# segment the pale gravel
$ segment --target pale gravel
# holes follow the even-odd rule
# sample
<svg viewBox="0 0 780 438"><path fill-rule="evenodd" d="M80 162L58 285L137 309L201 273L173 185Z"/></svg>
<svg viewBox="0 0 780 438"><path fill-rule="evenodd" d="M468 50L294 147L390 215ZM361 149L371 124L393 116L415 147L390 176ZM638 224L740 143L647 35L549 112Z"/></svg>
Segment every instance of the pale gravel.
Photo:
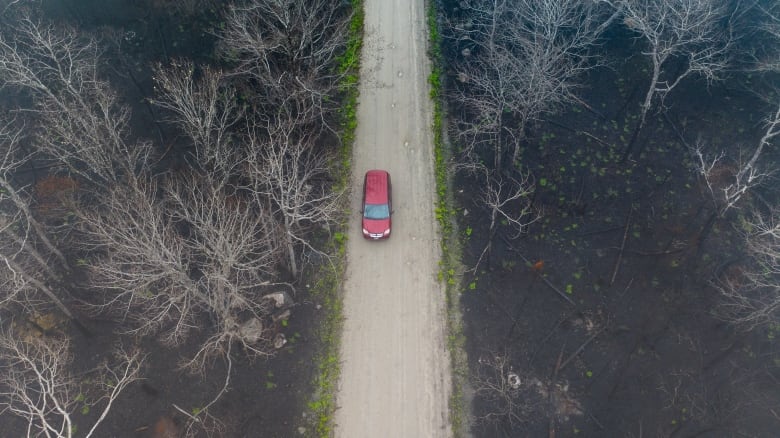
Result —
<svg viewBox="0 0 780 438"><path fill-rule="evenodd" d="M452 436L447 402L451 392L450 364L445 335L446 318L444 288L437 280L440 253L438 229L435 218L435 186L432 127L432 111L427 80L430 70L424 0L365 0L365 34L363 47L357 131L352 163L353 169L352 213L347 251L347 274L344 287L344 326L341 348L342 371L338 388L334 435L345 438L431 438ZM363 173L372 168L387 169L392 176L394 201L393 232L390 240L379 242L365 241L361 236L359 211Z"/></svg>

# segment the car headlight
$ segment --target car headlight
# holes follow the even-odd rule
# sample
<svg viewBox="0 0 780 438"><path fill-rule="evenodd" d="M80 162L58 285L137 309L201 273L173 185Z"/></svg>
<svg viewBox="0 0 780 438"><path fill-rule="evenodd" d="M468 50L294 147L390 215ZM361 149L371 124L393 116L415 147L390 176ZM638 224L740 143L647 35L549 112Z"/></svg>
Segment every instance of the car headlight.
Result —
<svg viewBox="0 0 780 438"><path fill-rule="evenodd" d="M390 229L386 229L388 230L385 230L383 234L384 236L388 236L389 235L391 230Z"/></svg>
<svg viewBox="0 0 780 438"><path fill-rule="evenodd" d="M369 233L369 231L364 228L363 227L362 231L364 235L368 235Z"/></svg>

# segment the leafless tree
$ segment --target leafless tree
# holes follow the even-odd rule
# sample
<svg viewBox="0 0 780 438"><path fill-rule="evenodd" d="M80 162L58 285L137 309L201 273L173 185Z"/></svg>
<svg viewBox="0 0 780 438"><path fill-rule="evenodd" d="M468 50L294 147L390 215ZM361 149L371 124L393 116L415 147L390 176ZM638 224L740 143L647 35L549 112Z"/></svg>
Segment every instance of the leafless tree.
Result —
<svg viewBox="0 0 780 438"><path fill-rule="evenodd" d="M207 66L199 68L197 72L193 63L188 61L175 61L169 67L157 66L155 74L156 90L159 97L152 102L169 111L169 121L178 126L193 142L195 157L194 165L214 175L218 172L225 177L233 176L237 172L235 168L241 160L240 149L235 141L238 136L234 129L242 118L244 109L238 105L235 89L226 82L225 74L220 70Z"/></svg>
<svg viewBox="0 0 780 438"><path fill-rule="evenodd" d="M281 306L278 300L262 293L273 286L280 255L273 234L273 217L253 202L250 196L201 174L175 176L161 186L147 182L142 190L115 189L109 203L99 210L89 211L81 218L85 227L85 249L89 251L87 263L91 284L103 300L90 303L96 311L117 315L129 333L158 334L165 343L178 346L192 330L203 329L205 337L193 355L184 359L182 367L197 372L205 372L214 359L223 359L228 367L223 388L197 415L192 416L188 428L202 427L211 418L208 409L227 391L230 381L234 346L246 357L269 356L277 347L274 325L281 316L271 314Z"/></svg>
<svg viewBox="0 0 780 438"><path fill-rule="evenodd" d="M715 156L707 156L702 147L701 141L697 142L693 152L695 160L694 166L696 170L702 177L721 215L735 206L749 190L759 184L775 170L761 160L762 155L767 147L773 144L774 140L780 133L780 98L777 97L778 89L774 88L769 93L763 92L773 100L771 103L774 108L764 120L765 129L754 150L745 161L740 157L736 164L732 165L727 164L727 158L723 152ZM774 59L780 60L780 20L769 11L765 11L769 17L769 23L762 27L768 34L770 43L765 44L768 52L773 54L767 58L760 59L756 65L756 69L770 76L780 73L780 63ZM724 170L730 180L723 181Z"/></svg>
<svg viewBox="0 0 780 438"><path fill-rule="evenodd" d="M766 324L776 324L780 315L780 228L778 224L779 211L777 205L772 204L770 213L762 214L753 208L752 216L747 225L750 231L745 233L747 263L743 265L730 267L720 274L716 286L723 296L722 310L724 318L749 329ZM737 162L728 173L729 180L719 181L712 176L718 174L724 160L724 153L712 158L706 158L699 148L695 152L699 163L697 167L713 197L719 200L722 212L735 207L753 187L761 183L774 171L771 162L765 158L765 150L775 144L775 140L780 134L780 101L777 88L772 88L769 93L763 92L769 99L773 108L764 121L765 130L749 158ZM758 60L755 69L767 75L772 81L780 71L780 19L780 10L777 4L771 3L767 9L759 7L769 20L759 28L769 37L763 44L767 56Z"/></svg>
<svg viewBox="0 0 780 438"><path fill-rule="evenodd" d="M251 148L253 152L248 161L246 176L252 181L252 188L258 205L268 205L279 226L279 231L287 256L287 266L294 276L299 273L298 262L300 248L325 255L311 244L311 233L319 227L328 228L336 219L340 211L339 201L343 193L335 190L329 175L330 157L328 153L315 147L315 137L301 129L298 117L283 111L258 132L251 133Z"/></svg>
<svg viewBox="0 0 780 438"><path fill-rule="evenodd" d="M272 340L268 335L267 318L271 312L273 303L260 297L258 293L269 286L277 276L276 268L281 255L273 235L273 220L269 213L240 194L225 192L225 188L213 188L207 180L183 179L167 188L173 219L188 226L191 230L189 238L185 242L188 251L195 256L190 262L191 267L196 261L201 276L198 280L198 306L207 310L215 324L214 334L204 345L197 358L205 359L219 354L229 345L240 345L244 351L253 356L270 354Z"/></svg>
<svg viewBox="0 0 780 438"><path fill-rule="evenodd" d="M543 413L545 401L538 390L543 386L541 381L525 375L512 367L508 358L505 354L495 353L482 356L479 360L479 365L473 380L473 384L477 396L484 400L489 406L484 412L477 412L477 420L490 424L498 425L502 423L511 430L523 424L533 420L533 416Z"/></svg>
<svg viewBox="0 0 780 438"><path fill-rule="evenodd" d="M108 416L116 400L129 384L137 380L144 358L137 352L118 350L114 361L105 363L93 371L95 387L89 388L82 386L77 378L70 373L71 356L69 340L65 337L38 337L4 328L0 335L0 413L21 417L27 424L27 437L70 438L75 435L76 426L73 415L84 406L98 408L100 413L83 436L88 437L96 436L98 428Z"/></svg>
<svg viewBox="0 0 780 438"><path fill-rule="evenodd" d="M234 351L240 351L244 357L270 356L279 345L275 325L281 316L274 314L283 303L262 293L275 286L276 270L282 256L278 249L273 216L262 206L254 203L249 191L232 185L227 178L211 178L209 174L193 172L173 175L158 183L149 179L135 186L115 186L110 197L104 197L102 208L79 212L84 239L81 247L87 254L85 263L92 289L98 298L87 302L95 311L113 315L121 322L127 333L156 334L165 343L178 346L194 329L203 331L202 340L194 353L183 360L181 367L196 372L205 372L215 359L224 360L228 367L223 387L188 423L188 429L203 428L205 424L216 424L208 409L229 389ZM219 163L215 163L216 168L225 168Z"/></svg>
<svg viewBox="0 0 780 438"><path fill-rule="evenodd" d="M716 285L725 300L722 306L724 318L749 329L768 324L777 324L780 320L780 220L780 210L776 209L768 216L755 214L751 223L751 231L745 235L749 261L745 268L734 268L722 273Z"/></svg>
<svg viewBox="0 0 780 438"><path fill-rule="evenodd" d="M15 183L17 171L30 159L30 155L22 152L20 146L24 127L16 127L13 120L0 121L0 277L7 282L4 296L0 299L0 303L7 304L13 303L27 308L38 300L34 299L35 293L42 293L67 316L73 320L73 314L54 290L62 288L62 274L69 271L68 261L33 214L30 207L30 200L25 187L20 187Z"/></svg>
<svg viewBox="0 0 780 438"><path fill-rule="evenodd" d="M158 103L193 141L196 169L162 176L152 175L150 167L151 144L128 140L129 108L121 103L109 83L100 77L101 56L97 41L79 34L73 29L45 24L24 10L18 10L11 26L0 29L0 76L9 90L28 96L33 105L20 110L34 124L37 152L57 165L55 171L66 172L87 184L87 202L74 202L73 209L78 221L73 233L79 235L73 252L81 252L88 283L84 304L98 312L114 315L129 334L157 334L172 346L180 343L191 330L204 328L204 342L182 365L201 372L217 357L229 363L224 387L207 407L215 403L228 388L233 353L239 349L249 357L272 355L279 315L273 314L280 302L264 294L275 284L281 260L274 207L268 198L258 204L257 181L239 173L243 157L238 151L235 128L244 114L222 72L205 67L196 72L191 64L182 61L157 71ZM16 275L28 267L17 257L4 257L0 281L20 295L38 286L34 277ZM0 232L7 236L17 231L15 224L26 217L12 193L2 198L3 215L8 205L9 223L0 223ZM21 249L27 243L3 239L2 246L12 243ZM298 217L301 222L318 223L318 219ZM252 187L242 186L249 180Z"/></svg>
<svg viewBox="0 0 780 438"><path fill-rule="evenodd" d="M255 295L273 279L278 254L271 236L268 215L225 187L213 186L209 178L200 175L174 179L160 188L150 182L143 191L115 190L110 204L103 209L84 215L86 248L91 255L88 261L91 283L97 291L105 291L104 300L95 305L97 310L115 313L128 322L129 332L162 333L163 342L178 345L203 318L211 318L209 329L212 337L204 343L197 357L199 364L226 351L226 345L234 342L243 343L246 351L256 354L268 354L270 341L263 337L262 319L268 315L267 304Z"/></svg>
<svg viewBox="0 0 780 438"><path fill-rule="evenodd" d="M167 329L165 340L174 344L194 326L193 315L195 306L190 291L197 290L195 282L189 275L187 249L172 223L163 201L158 199L158 186L150 181L143 185L138 190L114 187L105 198L103 208L79 213L83 229L82 246L86 253L85 266L89 273L89 282L91 286L104 293L105 300L92 303L100 310L115 312L136 331L142 333L153 333L163 328Z"/></svg>
<svg viewBox="0 0 780 438"><path fill-rule="evenodd" d="M739 170L735 178L735 182L726 189L727 194L733 197L740 195L745 191L744 187L749 185L755 179L763 173L757 169L760 158L766 147L771 145L780 133L780 95L780 89L774 88L769 95L772 96L774 109L765 119L766 128L756 148L750 158ZM780 6L774 3L770 9L764 11L768 18L768 22L763 28L771 38L772 43L766 45L771 47L774 53L773 60L768 62L760 62L760 69L775 75L780 74ZM763 172L767 172L766 168Z"/></svg>
<svg viewBox="0 0 780 438"><path fill-rule="evenodd" d="M641 108L637 124L624 154L624 158L629 156L641 130L645 125L647 116L656 105L663 105L665 97L686 78L693 75L703 76L707 81L715 80L719 72L727 67L733 41L730 22L731 12L727 1L718 0L601 0L622 6L625 26L637 34L639 39L644 40L646 49L642 52L651 62L651 71L649 83Z"/></svg>
<svg viewBox="0 0 780 438"><path fill-rule="evenodd" d="M41 260L35 259L35 253L28 253L6 254L8 249L14 249L3 245L2 252L0 256L0 285L4 287L0 301L0 307L18 306L29 311L38 310L48 305L53 304L71 320L75 320L75 316L60 297L46 277L50 272L40 264ZM40 294L44 295L46 299L42 301ZM19 256L29 254L33 257ZM1 231L5 231L6 226Z"/></svg>
<svg viewBox="0 0 780 438"><path fill-rule="evenodd" d="M480 184L481 190L475 200L480 208L486 208L489 213L489 222L487 242L472 270L476 271L483 259L487 256L489 265L492 245L498 230L498 226L503 223L510 231L510 238L515 239L525 232L530 225L541 217L540 213L535 211L531 205L531 200L535 187L531 174L518 172L516 176L506 176L497 171L491 171L485 166L478 163L466 166L460 166L459 169L464 169L482 181Z"/></svg>
<svg viewBox="0 0 780 438"><path fill-rule="evenodd" d="M22 192L25 188L18 189L13 182L17 171L30 160L30 154L23 153L20 148L24 127L15 128L13 119L5 121L0 121L0 155L0 187L2 191L0 199L10 201L11 207L1 209L4 213L10 211L17 211L22 214L29 230L35 234L48 251L67 269L67 261L61 251L52 243L43 227L35 218L30 209L29 200L24 199Z"/></svg>
<svg viewBox="0 0 780 438"><path fill-rule="evenodd" d="M780 5L773 2L763 5L757 2L756 5L761 12L764 19L757 27L749 29L752 31L759 30L759 37L753 40L762 41L761 48L762 52L754 55L756 59L755 70L762 72L780 72L780 46L777 45L780 40ZM768 37L775 43L767 44L763 39L763 37Z"/></svg>
<svg viewBox="0 0 780 438"><path fill-rule="evenodd" d="M456 41L463 57L455 64L458 82L450 97L464 109L456 121L457 133L469 155L477 148L483 146L494 156L495 168L500 168L503 152L510 151L514 163L527 125L545 113L554 112L564 104L574 100L579 77L587 70L597 65L589 55L589 51L617 13L599 2L572 0L468 0L461 3L462 17L452 20L447 29L450 38Z"/></svg>
<svg viewBox="0 0 780 438"><path fill-rule="evenodd" d="M250 79L246 86L261 92L252 104L256 113L246 117L248 131L235 129L245 110L233 104L236 90L227 83L226 74L204 68L196 81L191 64L158 70L157 79L160 96L158 103L175 114L174 120L193 139L200 164L220 155L219 162L225 163L229 154L232 168L225 177L235 177L233 169L242 168L240 175L249 185L255 196L254 203L271 212L278 225L279 243L287 252L286 264L293 275L297 275L300 250L319 253L310 242L309 232L330 223L335 217L340 193L332 193L329 178L329 155L314 147L327 123L323 107L338 91L337 56L344 47L350 10L346 4L335 0L275 1L246 0L232 4L226 18L226 28L219 34L223 54L229 62L236 63L232 75ZM245 135L245 146L227 143Z"/></svg>
<svg viewBox="0 0 780 438"><path fill-rule="evenodd" d="M219 429L219 423L210 413L210 409L228 390L232 376L233 350L236 346L251 357L271 354L277 340L271 326L279 316L270 315L279 302L257 295L274 279L284 251L280 251L278 229L269 200L251 196L263 175L254 174L260 158L259 152L239 143L245 138L243 119L244 109L236 105L235 92L225 75L220 71L203 67L198 73L190 63L178 62L166 68L158 66L156 78L159 99L154 102L172 113L171 120L193 141L194 165L201 173L178 177L162 189L170 221L187 230L185 239L175 231L171 239L181 242L181 254L176 254L189 269L196 267L197 277L180 276L185 282L171 298L182 301L185 294L193 307L205 311L214 326L194 356L185 360L185 366L194 371L204 371L212 359L221 358L227 367L222 389L194 415L176 407L190 419L185 427L188 435L200 429L208 434ZM183 327L185 334L189 323L175 325L175 331ZM264 181L266 188L278 181ZM192 310L191 320L197 319L197 313ZM169 310L166 306L159 308L168 314ZM301 129L300 124L289 129ZM250 135L249 147L254 144Z"/></svg>
<svg viewBox="0 0 780 438"><path fill-rule="evenodd" d="M725 360L725 369L719 369L717 373L707 372L710 364L705 361L705 349L700 339L690 339L690 350L701 353L701 357L687 361L685 368L668 370L656 377L656 388L665 400L662 411L676 419L682 417L676 424L665 421L658 421L658 436L664 436L675 433L693 436L719 432L724 435L747 434L753 416L760 412L776 410L776 401L768 400L766 393L756 388L759 381L756 377L757 372L746 369L744 365Z"/></svg>
<svg viewBox="0 0 780 438"><path fill-rule="evenodd" d="M339 74L337 70L337 58L345 47L350 17L349 3L338 0L240 0L231 5L225 19L225 29L219 35L222 54L228 61L236 63L235 72L251 79L251 88L258 98L253 101L261 108L261 113L270 114L276 111L281 104L302 103L307 110L301 113L309 117L322 119L329 101L336 96Z"/></svg>
<svg viewBox="0 0 780 438"><path fill-rule="evenodd" d="M760 179L766 173L762 173L757 168L758 162L765 148L773 142L774 138L780 134L780 101L775 111L765 121L766 125L766 129L757 146L750 158L739 170L735 177L735 182L723 190L728 198L734 198L741 195L756 179Z"/></svg>
<svg viewBox="0 0 780 438"><path fill-rule="evenodd" d="M714 214L721 217L729 210L738 206L740 200L752 189L759 185L772 173L773 169L759 170L756 165L758 157L770 138L765 135L748 161L744 161L740 159L732 164L723 151L713 157L706 155L702 141L698 141L692 151L694 157L693 166L706 187L713 202ZM772 131L771 123L767 134Z"/></svg>
<svg viewBox="0 0 780 438"><path fill-rule="evenodd" d="M71 27L43 23L24 8L14 11L14 20L9 20L0 35L0 75L6 86L30 95L35 106L24 109L38 118L35 145L46 155L68 171L97 186L114 184L131 179L144 168L151 151L151 144L126 141L129 107L121 104L111 86L99 76L100 51L96 40L79 33Z"/></svg>

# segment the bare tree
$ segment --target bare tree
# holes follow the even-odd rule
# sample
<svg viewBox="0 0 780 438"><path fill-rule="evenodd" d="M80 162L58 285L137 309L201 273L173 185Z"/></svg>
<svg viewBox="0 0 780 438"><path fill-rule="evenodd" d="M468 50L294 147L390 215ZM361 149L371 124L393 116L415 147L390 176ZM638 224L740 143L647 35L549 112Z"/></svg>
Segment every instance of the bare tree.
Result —
<svg viewBox="0 0 780 438"><path fill-rule="evenodd" d="M451 98L464 109L457 119L457 131L469 156L476 147L485 145L494 158L494 168L500 168L503 152L510 151L514 163L527 124L539 118L542 114L556 111L565 103L576 100L575 91L580 76L595 65L588 52L617 13L597 2L570 0L470 0L460 3L463 16L449 23L449 37L456 41L463 57L455 65L458 80Z"/></svg>
<svg viewBox="0 0 780 438"><path fill-rule="evenodd" d="M777 410L777 402L767 398L767 392L759 389L761 380L757 374L764 374L764 370L752 370L746 364L731 360L723 361L716 373L711 369L714 361L706 353L707 349L699 337L695 339L687 335L682 335L690 342L688 349L701 355L695 359L689 359L682 368L667 370L655 377L657 391L665 399L662 411L674 418L678 418L682 412L685 421L681 421L676 424L665 419L658 419L658 436L673 434L693 436L717 433L725 436L734 435L755 435L754 431L748 432L757 415ZM713 380L712 374L718 377Z"/></svg>
<svg viewBox="0 0 780 438"><path fill-rule="evenodd" d="M777 222L780 215L777 205L771 204L769 214L762 214L753 208L752 219L746 224L751 231L745 233L746 253L747 261L744 266L731 266L720 274L716 286L723 297L722 314L724 318L748 329L767 324L776 324L780 316L780 227ZM765 159L765 150L773 145L780 132L780 101L777 88L772 88L769 93L764 92L769 98L773 108L764 121L765 129L754 150L745 161L741 160L728 173L729 180L719 182L715 177L724 160L724 153L712 158L706 158L699 148L694 152L698 158L698 169L714 198L720 200L721 212L736 207L749 191L762 182L774 171L771 161ZM767 8L759 7L768 19L760 28L768 38L763 45L767 56L757 61L755 69L769 76L771 81L780 70L780 18L780 7L773 3Z"/></svg>
<svg viewBox="0 0 780 438"><path fill-rule="evenodd" d="M280 255L273 237L273 218L259 206L253 204L240 193L225 193L225 188L209 186L209 181L197 177L178 181L166 189L174 220L188 226L193 231L184 244L195 259L189 263L197 262L200 277L197 281L198 290L191 291L194 304L207 312L213 325L208 338L202 342L196 354L185 362L185 366L194 371L204 372L212 359L220 358L225 361L227 368L222 389L195 415L190 417L187 427L188 431L217 428L219 424L208 409L219 400L229 388L232 374L233 348L237 346L246 357L269 356L278 346L273 327L277 317L271 314L280 303L259 293L271 285L271 279L275 278Z"/></svg>
<svg viewBox="0 0 780 438"><path fill-rule="evenodd" d="M158 199L158 186L152 182L147 182L137 190L115 187L105 196L103 208L79 213L83 226L82 249L86 251L85 267L89 273L89 283L105 298L91 303L98 309L114 313L137 332L144 334L155 333L164 328L166 332L165 341L175 344L196 324L192 319L196 310L190 291L197 291L197 286L190 276L187 262L190 257L185 246L169 216L164 202Z"/></svg>
<svg viewBox="0 0 780 438"><path fill-rule="evenodd" d="M196 262L201 276L198 280L198 306L207 310L215 325L214 334L203 346L198 357L207 358L222 354L226 346L234 344L241 346L244 352L252 356L267 356L272 349L273 339L269 337L268 317L273 309L274 303L257 295L269 286L276 277L276 269L281 255L272 234L274 230L272 217L258 205L251 203L251 199L239 193L226 192L226 188L215 187L197 177L190 179L183 179L166 189L170 203L173 220L191 227L191 232L184 244L194 257L189 262L191 266Z"/></svg>
<svg viewBox="0 0 780 438"><path fill-rule="evenodd" d="M115 189L109 203L103 209L88 212L81 218L85 226L85 249L89 251L87 266L93 290L103 298L90 303L96 311L116 315L129 333L158 334L168 345L178 345L194 330L204 330L203 338L194 354L185 358L181 366L195 372L205 372L214 359L224 360L228 366L223 388L197 415L192 415L188 428L202 427L211 418L208 408L218 401L227 390L230 382L234 347L238 347L245 357L269 356L283 344L276 333L277 320L286 317L282 310L292 304L287 294L262 294L273 287L280 256L273 233L273 217L253 202L250 196L201 174L192 174L172 178L160 187L150 182L142 186L144 190Z"/></svg>
<svg viewBox="0 0 780 438"><path fill-rule="evenodd" d="M231 176L238 172L235 168L241 160L240 149L236 143L237 133L233 130L242 118L244 109L238 105L235 89L226 82L225 74L220 70L206 66L198 69L189 61L175 61L168 67L157 66L155 74L156 89L159 98L153 101L157 105L169 111L170 115L168 120L178 126L193 142L196 166L216 176L216 172L225 177Z"/></svg>
<svg viewBox="0 0 780 438"><path fill-rule="evenodd" d="M337 203L341 193L332 193L329 177L330 155L315 149L325 122L322 104L337 92L336 56L343 47L349 15L348 5L332 0L310 0L302 1L280 0L268 1L248 0L232 5L226 19L227 26L220 35L223 53L235 66L235 72L227 74L211 68L195 69L191 63L177 62L166 68L158 66L156 74L158 97L155 103L171 112L170 120L192 139L197 166L210 174L212 179L225 179L217 184L235 184L235 192L242 192L245 182L255 198L253 203L271 214L275 221L279 244L286 252L286 265L294 276L298 274L298 264L301 251L323 254L310 244L310 232L333 221L338 212ZM235 104L238 90L248 86L262 91L252 110ZM243 86L230 76L237 75L250 81ZM244 121L250 129L242 130L239 122Z"/></svg>
<svg viewBox="0 0 780 438"><path fill-rule="evenodd" d="M481 180L481 190L475 200L480 208L486 208L489 213L489 223L487 241L475 265L471 270L476 271L483 259L487 256L489 265L493 242L497 233L499 225L503 223L510 231L510 238L515 239L527 230L528 226L540 218L540 214L534 211L531 205L531 200L535 187L531 174L518 172L516 176L506 176L497 171L492 171L480 163L471 165L458 167L466 170Z"/></svg>
<svg viewBox="0 0 780 438"><path fill-rule="evenodd" d="M173 113L172 119L193 142L195 165L208 174L197 176L191 174L175 180L164 189L173 221L186 224L193 231L184 244L191 254L199 254L198 259L202 264L201 275L210 283L206 288L214 291L215 300L206 307L220 314L216 320L218 324L237 324L232 308L246 296L275 276L275 267L279 253L271 236L273 221L270 215L243 197L250 192L239 185L240 169L245 153L236 140L240 134L233 129L243 116L243 109L236 104L235 93L222 72L208 67L202 68L196 80L194 66L187 62L176 62L168 68L157 67L156 78L160 99L155 103ZM215 345L232 344L236 327L220 327L217 331L223 339L215 338ZM252 313L258 321L267 313L263 308L251 309L254 304L250 299L241 305L245 313ZM246 349L254 348L247 344Z"/></svg>
<svg viewBox="0 0 780 438"><path fill-rule="evenodd" d="M0 334L0 406L3 414L9 414L22 418L27 424L27 437L70 438L75 435L74 413L84 406L99 408L99 414L83 436L88 438L96 435L96 431L108 416L116 400L129 384L137 380L144 358L137 352L130 352L119 349L113 362L106 362L92 372L96 375L94 388L86 388L69 371L72 360L69 341L66 337L36 337L5 329Z"/></svg>
<svg viewBox="0 0 780 438"><path fill-rule="evenodd" d="M7 304L12 303L26 307L36 302L35 293L42 293L69 318L75 318L70 310L50 285L57 285L62 289L62 274L69 271L69 265L64 255L50 238L43 225L36 219L31 210L29 197L25 192L27 187L17 187L15 181L17 172L30 158L29 154L22 153L20 146L22 138L23 127L16 127L13 120L0 121L0 276L7 281L6 294L0 299L0 303Z"/></svg>
<svg viewBox="0 0 780 438"><path fill-rule="evenodd" d="M161 333L163 341L173 345L179 344L204 316L212 320L209 330L213 337L207 341L198 355L201 359L222 355L230 343L243 342L246 351L256 354L268 354L270 341L264 338L262 319L268 315L267 304L255 295L272 280L278 255L271 236L268 215L225 187L215 186L205 176L197 175L172 180L161 188L149 182L144 191L114 190L111 203L101 210L84 214L86 248L91 253L88 264L92 286L98 291L104 291L103 300L95 305L97 310L116 314L128 322L130 332ZM260 331L246 331L253 323Z"/></svg>
<svg viewBox="0 0 780 438"><path fill-rule="evenodd" d="M219 35L223 57L236 64L234 72L251 79L250 86L257 97L253 102L260 107L260 113L272 114L282 105L301 103L306 117L323 120L328 104L335 96L340 75L337 69L337 57L342 53L346 43L350 11L348 3L338 0L241 0L231 5L225 20L225 29Z"/></svg>
<svg viewBox="0 0 780 438"><path fill-rule="evenodd" d="M196 72L191 64L181 62L157 71L158 104L169 111L171 120L193 140L196 170L175 175L153 176L150 167L151 144L128 140L129 107L120 103L110 84L99 77L100 54L97 41L78 34L74 29L43 24L24 11L18 11L12 26L0 30L0 76L9 88L30 98L34 104L23 113L36 122L36 145L41 156L52 160L60 171L76 176L89 185L88 201L73 206L78 220L75 250L84 253L83 264L90 284L85 304L96 311L116 316L127 333L156 334L171 345L179 344L194 329L204 328L204 342L182 365L203 372L213 359L222 358L229 364L224 386L206 408L217 401L228 388L234 346L249 357L268 356L279 346L276 331L281 315L272 313L289 302L262 294L273 286L280 261L274 218L267 202L258 205L236 170L243 159L232 136L244 109L237 106L233 89L225 83L223 73L209 68ZM2 276L15 291L25 292L33 282L28 278ZM7 258L2 274L19 272L16 259ZM16 209L13 218L23 217L24 211ZM195 419L202 423L205 412Z"/></svg>
<svg viewBox="0 0 780 438"><path fill-rule="evenodd" d="M131 179L144 168L151 151L151 144L126 141L129 107L119 103L111 85L99 77L100 51L96 40L79 34L74 28L42 23L24 8L13 12L13 17L0 33L0 76L8 87L12 87L31 96L34 106L25 110L38 118L35 145L45 154L67 170L98 187L117 183Z"/></svg>
<svg viewBox="0 0 780 438"><path fill-rule="evenodd" d="M696 145L692 150L694 158L693 166L705 185L713 202L714 214L721 217L729 210L738 206L739 201L752 189L760 184L772 173L773 169L759 170L757 166L758 157L771 138L778 133L771 134L780 119L774 122L768 122L769 128L748 161L738 160L732 164L723 151L713 157L707 156L701 140L697 141Z"/></svg>
<svg viewBox="0 0 780 438"><path fill-rule="evenodd" d="M4 246L0 255L0 282L5 288L0 299L0 307L19 306L28 310L38 309L52 303L71 320L76 320L75 316L46 279L47 271L34 257L19 257L20 253L13 255L7 255L6 251L10 248ZM42 301L39 294L43 294L47 299ZM0 231L4 231L9 225L4 225Z"/></svg>
<svg viewBox="0 0 780 438"><path fill-rule="evenodd" d="M780 40L780 6L776 3L770 2L766 6L756 2L756 7L761 11L764 19L757 27L749 30L756 30L760 31L759 38L754 38L755 41L762 41L763 44L760 45L761 53L754 54L756 62L755 66L755 70L762 72L780 72L780 46L777 45ZM775 42L769 45L762 39L767 36Z"/></svg>
<svg viewBox="0 0 780 438"><path fill-rule="evenodd" d="M774 87L770 94L774 109L765 119L766 129L749 160L741 166L735 177L735 182L725 189L727 197L737 198L749 188L751 182L759 179L767 170L761 171L757 169L760 158L766 147L771 145L776 137L780 134L780 89ZM772 8L764 11L769 20L762 28L771 39L772 44L767 44L773 54L772 61L759 60L759 69L773 75L780 74L780 6L773 4Z"/></svg>
<svg viewBox="0 0 780 438"><path fill-rule="evenodd" d="M279 226L279 231L287 256L287 265L294 276L298 274L299 248L325 255L311 244L311 233L318 227L328 228L336 219L340 211L339 201L343 193L335 190L329 175L330 155L326 152L315 148L316 137L301 129L298 117L282 111L274 120L268 123L264 130L266 134L255 132L250 135L252 154L248 161L246 176L252 183L252 188L258 205L268 205Z"/></svg>
<svg viewBox="0 0 780 438"><path fill-rule="evenodd" d="M726 68L733 39L731 34L729 5L723 0L602 0L622 6L625 26L638 35L646 44L646 49L642 52L651 62L651 71L649 83L641 108L637 124L624 154L624 159L629 156L641 130L645 126L647 115L658 105L662 106L667 95L686 78L693 75L699 75L710 81L715 80L719 72Z"/></svg>
<svg viewBox="0 0 780 438"><path fill-rule="evenodd" d="M716 286L725 300L722 305L723 315L726 319L748 329L768 324L777 324L780 320L780 220L780 210L776 209L768 216L755 214L751 223L751 232L745 234L749 262L745 268L730 269L723 273Z"/></svg>
<svg viewBox="0 0 780 438"><path fill-rule="evenodd" d="M507 355L502 353L490 353L480 357L476 373L473 378L473 383L476 395L487 403L489 407L482 412L477 412L477 420L498 427L503 426L508 434L523 424L539 419L545 412L544 384L539 380L514 369Z"/></svg>
<svg viewBox="0 0 780 438"><path fill-rule="evenodd" d="M714 156L705 155L700 139L693 150L695 170L702 178L711 195L720 216L732 208L754 187L760 184L775 170L761 158L766 148L773 144L774 140L780 133L780 98L778 98L778 89L774 88L767 94L765 90L761 95L763 100L768 100L774 108L764 120L765 130L749 158L744 159L740 156L736 163L730 164L729 159L724 152ZM771 9L762 9L768 21L759 28L770 38L764 45L766 57L756 60L755 69L769 76L775 75L780 72L780 22L778 15L780 8L775 4Z"/></svg>
<svg viewBox="0 0 780 438"><path fill-rule="evenodd" d="M14 121L0 121L0 154L2 154L0 164L0 187L2 191L0 199L9 201L12 206L1 211L16 210L24 216L24 221L27 225L26 228L37 236L41 243L56 258L63 268L68 269L68 264L65 257L49 238L43 227L32 214L29 204L29 200L24 199L22 192L26 188L17 189L13 181L17 171L30 160L31 156L22 152L20 146L24 127L14 128Z"/></svg>

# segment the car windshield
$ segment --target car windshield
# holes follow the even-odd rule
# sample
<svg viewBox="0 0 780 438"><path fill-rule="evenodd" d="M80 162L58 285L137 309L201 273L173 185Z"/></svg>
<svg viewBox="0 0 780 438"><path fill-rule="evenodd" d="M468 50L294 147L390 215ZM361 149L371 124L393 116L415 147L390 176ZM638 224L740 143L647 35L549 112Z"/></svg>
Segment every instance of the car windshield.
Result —
<svg viewBox="0 0 780 438"><path fill-rule="evenodd" d="M368 219L372 219L379 220L388 218L390 215L389 207L388 204L366 204L364 211L364 217Z"/></svg>

